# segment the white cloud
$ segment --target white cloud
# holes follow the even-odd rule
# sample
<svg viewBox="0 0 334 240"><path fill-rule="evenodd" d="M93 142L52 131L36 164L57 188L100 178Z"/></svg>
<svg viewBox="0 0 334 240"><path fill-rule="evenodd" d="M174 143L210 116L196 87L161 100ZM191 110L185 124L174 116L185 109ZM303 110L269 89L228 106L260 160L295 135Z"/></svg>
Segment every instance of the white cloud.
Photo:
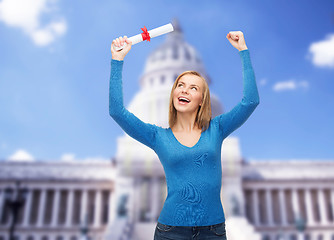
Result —
<svg viewBox="0 0 334 240"><path fill-rule="evenodd" d="M16 151L13 155L9 156L8 160L11 161L26 161L30 162L35 160L33 156L29 153L26 151L22 149L20 149Z"/></svg>
<svg viewBox="0 0 334 240"><path fill-rule="evenodd" d="M334 68L334 34L329 34L325 40L319 41L311 44L309 48L309 52L311 55L311 59L314 65L321 67L327 67Z"/></svg>
<svg viewBox="0 0 334 240"><path fill-rule="evenodd" d="M67 29L67 25L65 20L59 16L56 16L55 11L54 4L57 2L54 0L3 0L0 4L0 21L2 21L6 24L11 27L16 27L22 30L33 40L36 45L40 46L44 46L48 45L53 42L56 38L61 36L65 34ZM41 23L41 16L44 14L48 14L52 21L48 23Z"/></svg>
<svg viewBox="0 0 334 240"><path fill-rule="evenodd" d="M83 159L79 159L75 157L75 154L71 153L66 153L61 156L61 161L67 161L72 162L76 161L93 162L103 162L108 161L110 160L102 157L87 157Z"/></svg>
<svg viewBox="0 0 334 240"><path fill-rule="evenodd" d="M273 90L278 92L279 91L294 90L298 90L296 89L302 88L307 89L309 87L309 83L306 81L297 81L293 79L291 80L278 82L273 86Z"/></svg>

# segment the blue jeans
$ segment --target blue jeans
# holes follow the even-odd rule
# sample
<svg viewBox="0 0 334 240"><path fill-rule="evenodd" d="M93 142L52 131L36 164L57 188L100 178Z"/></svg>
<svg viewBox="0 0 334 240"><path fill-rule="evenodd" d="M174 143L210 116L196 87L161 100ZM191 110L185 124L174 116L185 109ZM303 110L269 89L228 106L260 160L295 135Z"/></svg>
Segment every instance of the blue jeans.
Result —
<svg viewBox="0 0 334 240"><path fill-rule="evenodd" d="M156 226L154 236L154 240L226 240L225 222L218 224L207 226L187 227L189 226L172 226L163 224L158 222Z"/></svg>

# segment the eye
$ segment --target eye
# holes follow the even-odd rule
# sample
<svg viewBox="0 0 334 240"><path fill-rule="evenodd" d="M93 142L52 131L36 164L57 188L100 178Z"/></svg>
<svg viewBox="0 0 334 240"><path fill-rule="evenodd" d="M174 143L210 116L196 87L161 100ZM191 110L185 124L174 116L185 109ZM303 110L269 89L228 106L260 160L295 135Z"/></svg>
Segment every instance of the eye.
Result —
<svg viewBox="0 0 334 240"><path fill-rule="evenodd" d="M180 83L177 85L179 87L183 85L184 84Z"/></svg>
<svg viewBox="0 0 334 240"><path fill-rule="evenodd" d="M197 90L197 88L195 87L193 87L191 88Z"/></svg>

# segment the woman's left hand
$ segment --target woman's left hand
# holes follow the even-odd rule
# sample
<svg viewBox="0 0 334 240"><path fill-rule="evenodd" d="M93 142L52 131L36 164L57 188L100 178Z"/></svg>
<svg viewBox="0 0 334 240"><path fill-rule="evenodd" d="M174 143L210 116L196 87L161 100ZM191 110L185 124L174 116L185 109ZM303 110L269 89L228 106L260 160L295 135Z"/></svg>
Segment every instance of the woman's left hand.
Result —
<svg viewBox="0 0 334 240"><path fill-rule="evenodd" d="M228 41L229 40L233 47L234 47L240 51L248 49L246 45L243 33L240 31L232 31L228 33L226 37L227 37Z"/></svg>

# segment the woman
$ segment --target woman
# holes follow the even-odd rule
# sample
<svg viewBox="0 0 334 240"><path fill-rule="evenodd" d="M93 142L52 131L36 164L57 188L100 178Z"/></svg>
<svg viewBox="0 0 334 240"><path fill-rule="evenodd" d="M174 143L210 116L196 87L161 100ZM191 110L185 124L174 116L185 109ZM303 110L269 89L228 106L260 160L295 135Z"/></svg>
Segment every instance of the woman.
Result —
<svg viewBox="0 0 334 240"><path fill-rule="evenodd" d="M244 91L242 100L230 111L211 119L211 105L208 84L201 75L193 71L184 72L176 79L171 91L169 113L169 128L164 128L143 122L134 115L124 108L122 90L122 75L123 59L131 48L131 43L126 36L113 40L111 48L112 57L111 68L109 104L109 111L114 120L118 123L127 134L151 148L156 152L164 168L168 193L157 223L154 236L154 240L167 239L179 240L184 239L226 239L225 218L220 198L222 174L221 161L221 146L224 139L232 132L243 124L251 114L259 103L259 98L253 70L250 59L249 52L244 39L243 33L239 31L228 32L226 37L234 47L238 49L242 62ZM112 45L121 46L124 42L128 43L122 51L115 51Z"/></svg>

